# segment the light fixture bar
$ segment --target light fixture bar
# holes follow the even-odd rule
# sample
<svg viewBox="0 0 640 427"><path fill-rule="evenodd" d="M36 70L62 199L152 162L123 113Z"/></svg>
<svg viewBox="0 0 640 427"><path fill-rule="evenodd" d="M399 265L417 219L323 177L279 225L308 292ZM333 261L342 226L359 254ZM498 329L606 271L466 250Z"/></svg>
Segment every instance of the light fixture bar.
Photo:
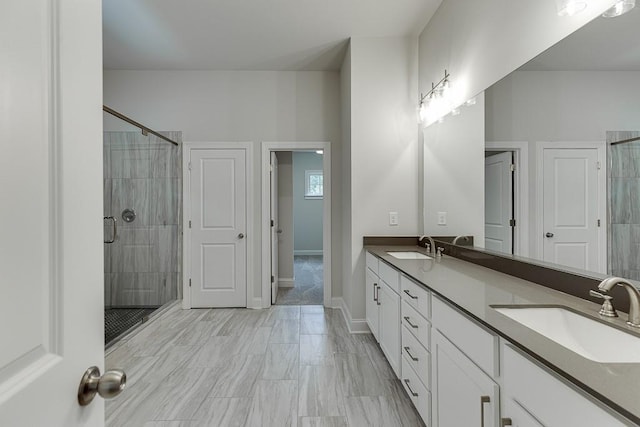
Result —
<svg viewBox="0 0 640 427"><path fill-rule="evenodd" d="M435 84L432 81L432 89L425 94L421 94L420 99L419 105L423 104L425 99L429 97L430 98L439 90L441 89L440 86L445 87L445 83L448 82L450 75L445 69L443 78Z"/></svg>

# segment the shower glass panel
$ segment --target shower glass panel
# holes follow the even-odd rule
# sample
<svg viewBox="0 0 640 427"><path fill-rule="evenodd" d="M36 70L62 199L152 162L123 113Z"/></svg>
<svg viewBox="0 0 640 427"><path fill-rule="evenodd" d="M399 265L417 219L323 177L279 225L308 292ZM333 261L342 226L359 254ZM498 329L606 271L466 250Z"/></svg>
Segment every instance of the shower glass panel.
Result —
<svg viewBox="0 0 640 427"><path fill-rule="evenodd" d="M105 329L105 343L145 320L154 310L180 297L178 284L181 271L181 188L181 148L152 135L145 136L139 131L106 131L104 135L104 203ZM165 132L165 136L180 142L182 132Z"/></svg>
<svg viewBox="0 0 640 427"><path fill-rule="evenodd" d="M640 280L640 211L638 207L640 203L640 132L634 131L621 131L617 132L607 131L609 169L607 167L608 177L608 224L608 273L615 276L627 278L634 280Z"/></svg>

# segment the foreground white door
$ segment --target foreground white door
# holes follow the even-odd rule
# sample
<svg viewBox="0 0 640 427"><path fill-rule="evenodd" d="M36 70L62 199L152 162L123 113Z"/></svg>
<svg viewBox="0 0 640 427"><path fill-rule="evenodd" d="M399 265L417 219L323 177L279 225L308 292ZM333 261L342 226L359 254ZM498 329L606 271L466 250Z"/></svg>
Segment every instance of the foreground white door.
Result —
<svg viewBox="0 0 640 427"><path fill-rule="evenodd" d="M190 252L191 262L191 307L247 307L247 273L247 149L191 148L189 152L190 169L190 186L191 244Z"/></svg>
<svg viewBox="0 0 640 427"><path fill-rule="evenodd" d="M513 253L513 230L510 222L513 218L513 205L512 152L506 152L485 157L485 248L492 250L509 254Z"/></svg>
<svg viewBox="0 0 640 427"><path fill-rule="evenodd" d="M278 160L275 152L271 152L271 168L270 175L271 181L270 183L271 189L270 193L271 207L271 280L272 284L271 289L271 303L275 304L277 299L279 279L278 272L278 262L279 264L278 249L279 228L278 205L279 201L278 194Z"/></svg>
<svg viewBox="0 0 640 427"><path fill-rule="evenodd" d="M85 408L78 405L77 393L80 380L86 369L93 365L103 368L104 357L103 328L102 157L102 113L101 2L96 0L1 0L0 6L0 174L0 338L0 426L103 426L104 402L99 396Z"/></svg>
<svg viewBox="0 0 640 427"><path fill-rule="evenodd" d="M543 260L558 264L593 271L600 271L598 240L598 217L600 198L598 187L598 149L543 149L543 228L542 232L543 246Z"/></svg>

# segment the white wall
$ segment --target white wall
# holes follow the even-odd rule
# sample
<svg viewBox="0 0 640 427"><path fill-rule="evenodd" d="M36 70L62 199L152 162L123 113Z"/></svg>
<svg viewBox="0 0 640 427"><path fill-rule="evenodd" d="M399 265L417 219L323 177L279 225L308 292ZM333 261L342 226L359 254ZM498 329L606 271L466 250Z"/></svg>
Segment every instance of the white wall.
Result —
<svg viewBox="0 0 640 427"><path fill-rule="evenodd" d="M535 174L537 167L535 145L536 141L574 141L589 142L606 140L606 131L640 130L640 72L598 71L515 71L494 85L486 91L486 141L523 141L529 143L529 216L531 220L529 238L529 253L536 254L538 237L535 225L537 188Z"/></svg>
<svg viewBox="0 0 640 427"><path fill-rule="evenodd" d="M254 271L248 277L253 282L255 298L261 295L260 182L260 142L265 141L330 141L334 146L332 164L340 165L340 75L336 72L219 71L146 71L104 70L104 104L156 130L181 130L185 141L216 141L221 142L250 141L254 143L254 228L255 232L253 249ZM341 251L332 251L333 283L340 284ZM341 200L341 186L339 174L334 174L333 196ZM333 222L332 235L339 240L341 227L339 214ZM114 122L106 122L105 128L114 130Z"/></svg>
<svg viewBox="0 0 640 427"><path fill-rule="evenodd" d="M293 220L293 181L292 177L293 171L292 152L277 152L278 166L278 228L283 231L278 234L278 275L280 279L285 279L286 284L293 286L294 271L293 269L294 255L293 233L294 235Z"/></svg>
<svg viewBox="0 0 640 427"><path fill-rule="evenodd" d="M364 256L362 238L366 235L415 235L418 228L418 155L415 107L415 94L417 90L417 51L416 40L412 38L352 38L350 54L351 68L351 162L351 279L344 283L345 292L351 292L349 308L353 319L358 320L365 318ZM389 211L398 212L399 226L389 226Z"/></svg>
<svg viewBox="0 0 640 427"><path fill-rule="evenodd" d="M323 247L323 199L309 199L305 198L305 172L308 170L323 170L323 155L312 152L293 152L293 212L294 234L294 255L321 255Z"/></svg>
<svg viewBox="0 0 640 427"><path fill-rule="evenodd" d="M340 214L342 229L342 233L338 241L334 238L334 242L340 241L341 253L345 256L340 278L340 293L335 292L336 283L333 284L332 296L336 298L342 298L347 308L351 307L352 295L351 291L352 269L351 261L352 245L351 236L352 232L351 221L351 114L351 45L349 45L340 69L340 91L342 150L340 169L332 167L332 171L340 170L342 175L342 196L340 200L341 209ZM333 206L340 205L334 202Z"/></svg>

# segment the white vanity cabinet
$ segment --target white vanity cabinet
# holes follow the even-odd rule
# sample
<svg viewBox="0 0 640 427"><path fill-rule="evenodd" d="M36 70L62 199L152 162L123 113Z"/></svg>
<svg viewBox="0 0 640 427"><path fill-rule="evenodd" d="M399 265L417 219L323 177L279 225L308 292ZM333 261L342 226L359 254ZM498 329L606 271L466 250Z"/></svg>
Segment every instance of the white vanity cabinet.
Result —
<svg viewBox="0 0 640 427"><path fill-rule="evenodd" d="M585 395L534 362L514 348L511 344L505 341L502 345L503 407L502 414L503 424L508 425L509 419L512 426L559 426L568 427L601 426L614 427L628 425Z"/></svg>
<svg viewBox="0 0 640 427"><path fill-rule="evenodd" d="M390 365L399 379L401 375L401 360L400 303L399 287L400 275L399 271L379 260L367 251L366 256L366 302L365 306L367 323L372 333L378 342Z"/></svg>
<svg viewBox="0 0 640 427"><path fill-rule="evenodd" d="M497 375L497 354L498 338L434 295L432 302L432 320L434 330L432 334L432 372L433 414L432 425L438 427L465 426L497 427L499 419L499 386L494 379Z"/></svg>
<svg viewBox="0 0 640 427"><path fill-rule="evenodd" d="M431 344L431 325L429 321L431 310L431 293L422 286L415 283L407 277L401 275L402 323L402 383L404 387L425 424L431 426Z"/></svg>

